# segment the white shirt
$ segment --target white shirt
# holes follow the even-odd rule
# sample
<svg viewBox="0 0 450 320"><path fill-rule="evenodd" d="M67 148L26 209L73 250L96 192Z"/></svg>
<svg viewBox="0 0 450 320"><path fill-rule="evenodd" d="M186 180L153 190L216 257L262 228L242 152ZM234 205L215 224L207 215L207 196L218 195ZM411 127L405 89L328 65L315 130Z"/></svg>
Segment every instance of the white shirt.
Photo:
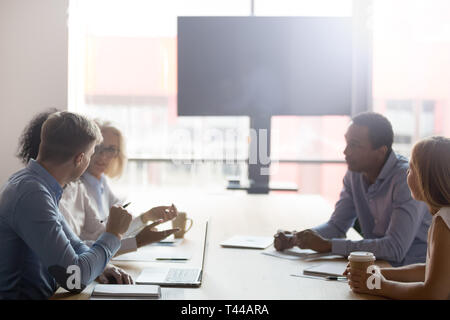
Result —
<svg viewBox="0 0 450 320"><path fill-rule="evenodd" d="M59 208L69 225L77 236L86 243L90 245L97 240L100 235L106 231L106 225L105 218L101 218L93 196L88 192L86 187L82 180L77 181L70 183L65 187L63 194L59 203ZM132 221L129 228L121 242L121 246L117 254L121 254L137 250L137 245L135 235L144 225L140 217L136 217Z"/></svg>
<svg viewBox="0 0 450 320"><path fill-rule="evenodd" d="M105 220L109 215L109 211L112 206L118 204L122 201L117 197L114 194L111 190L104 174L101 175L100 179L95 177L86 171L80 178L85 186L87 191L93 202L96 206L101 220Z"/></svg>
<svg viewBox="0 0 450 320"><path fill-rule="evenodd" d="M443 219L444 222L450 230L450 207L442 207L437 213L433 215L433 218L431 226L429 231L428 238L428 246L426 264L426 273L428 273L428 269L430 265L431 254L430 252L431 240L433 237L434 230L436 218L439 216ZM449 293L448 299L450 299L450 295Z"/></svg>
<svg viewBox="0 0 450 320"><path fill-rule="evenodd" d="M436 214L435 216L440 216L443 220L449 229L450 229L450 207L442 207Z"/></svg>

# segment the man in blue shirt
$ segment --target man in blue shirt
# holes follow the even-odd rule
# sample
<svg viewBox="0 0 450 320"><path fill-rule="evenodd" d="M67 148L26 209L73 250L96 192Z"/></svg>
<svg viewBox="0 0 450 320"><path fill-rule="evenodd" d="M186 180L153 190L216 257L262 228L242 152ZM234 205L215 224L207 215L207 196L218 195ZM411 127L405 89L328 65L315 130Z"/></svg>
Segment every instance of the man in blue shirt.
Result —
<svg viewBox="0 0 450 320"><path fill-rule="evenodd" d="M427 238L428 229L431 221L431 217L425 204L412 199L407 183L407 171L409 167L407 159L397 154L392 150L393 132L390 122L380 114L368 112L355 116L345 135L347 145L344 151L348 169L343 181L344 185L334 211L329 221L314 228L298 232L281 231L276 234L274 244L277 251L295 246L311 249L320 252L331 252L338 255L348 256L352 251L368 251L373 253L377 259L387 260L393 267L415 263L424 263L426 258ZM354 241L345 239L346 233L354 224L358 218L364 240Z"/></svg>
<svg viewBox="0 0 450 320"><path fill-rule="evenodd" d="M51 115L43 125L38 159L30 161L27 167L12 175L0 192L0 299L45 299L51 297L59 286L76 293L80 292L91 282L104 272L115 278L117 282L131 283L132 279L120 269L110 266L106 269L107 263L119 248L121 236L127 229L131 221L131 215L122 208L112 207L105 233L101 235L91 248L85 245L70 229L58 209L58 204L65 185L69 182L78 178L87 168L95 147L102 139L101 132L95 123L82 116L67 112L58 112Z"/></svg>

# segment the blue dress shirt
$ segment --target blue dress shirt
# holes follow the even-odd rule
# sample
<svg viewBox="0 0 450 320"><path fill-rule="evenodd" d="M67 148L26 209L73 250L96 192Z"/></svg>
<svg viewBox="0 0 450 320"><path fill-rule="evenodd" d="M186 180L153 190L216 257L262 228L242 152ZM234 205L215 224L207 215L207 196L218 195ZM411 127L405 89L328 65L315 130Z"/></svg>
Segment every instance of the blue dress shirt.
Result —
<svg viewBox="0 0 450 320"><path fill-rule="evenodd" d="M57 181L40 165L32 159L27 167L14 174L3 187L0 193L0 299L46 299L52 296L57 289L59 285L72 292L79 292L102 273L109 260L117 251L120 246L120 241L116 236L106 232L101 235L91 248L85 245L72 231L59 211L58 204L63 190ZM73 281L74 267L80 271L80 287Z"/></svg>
<svg viewBox="0 0 450 320"><path fill-rule="evenodd" d="M407 170L409 166L406 158L396 154L392 151L373 185L368 184L362 173L347 171L343 181L344 185L334 211L329 221L313 229L325 238L332 239L332 253L347 256L354 251L368 251L373 253L377 259L387 260L393 267L415 263L424 263L426 259L428 229L430 225L432 217L427 208L426 204L412 199L407 183ZM353 224L358 217L364 240L354 241L344 239L347 232Z"/></svg>

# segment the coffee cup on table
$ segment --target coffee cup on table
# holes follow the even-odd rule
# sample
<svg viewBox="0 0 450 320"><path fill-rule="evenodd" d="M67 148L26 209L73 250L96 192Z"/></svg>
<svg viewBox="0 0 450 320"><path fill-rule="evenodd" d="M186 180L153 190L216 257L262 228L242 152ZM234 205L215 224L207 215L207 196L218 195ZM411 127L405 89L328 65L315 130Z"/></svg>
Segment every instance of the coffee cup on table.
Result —
<svg viewBox="0 0 450 320"><path fill-rule="evenodd" d="M376 259L376 257L370 252L357 251L355 252L351 252L348 258L350 264L350 268L355 269L361 270L363 273L367 273L368 268L372 265L373 265Z"/></svg>
<svg viewBox="0 0 450 320"><path fill-rule="evenodd" d="M178 212L177 216L172 220L172 224L173 228L179 228L180 230L174 234L174 237L178 239L184 237L184 234L190 230L193 224L193 220L190 218L186 216L188 215L184 212ZM189 226L190 227L186 228L187 224L187 221L190 221Z"/></svg>

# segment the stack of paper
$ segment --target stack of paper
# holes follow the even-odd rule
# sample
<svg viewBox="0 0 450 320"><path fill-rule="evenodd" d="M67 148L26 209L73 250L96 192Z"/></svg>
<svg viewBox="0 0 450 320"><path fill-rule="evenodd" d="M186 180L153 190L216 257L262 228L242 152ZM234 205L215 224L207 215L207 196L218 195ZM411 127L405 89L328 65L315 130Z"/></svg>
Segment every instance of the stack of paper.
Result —
<svg viewBox="0 0 450 320"><path fill-rule="evenodd" d="M160 286L156 285L135 285L113 284L97 284L92 292L91 299L157 299L161 297L161 290Z"/></svg>

